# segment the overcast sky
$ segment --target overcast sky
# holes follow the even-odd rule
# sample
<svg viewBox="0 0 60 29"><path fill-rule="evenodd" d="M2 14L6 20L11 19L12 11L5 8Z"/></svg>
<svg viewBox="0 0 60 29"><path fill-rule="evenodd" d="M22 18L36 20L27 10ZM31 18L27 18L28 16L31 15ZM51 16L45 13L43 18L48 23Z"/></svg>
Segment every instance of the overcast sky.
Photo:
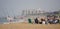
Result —
<svg viewBox="0 0 60 29"><path fill-rule="evenodd" d="M10 16L16 15L20 15L21 14L21 10L27 9L29 8L33 9L32 8L38 9L39 7L41 10L48 11L55 11L60 9L60 0L0 0L0 17L3 16L12 15Z"/></svg>

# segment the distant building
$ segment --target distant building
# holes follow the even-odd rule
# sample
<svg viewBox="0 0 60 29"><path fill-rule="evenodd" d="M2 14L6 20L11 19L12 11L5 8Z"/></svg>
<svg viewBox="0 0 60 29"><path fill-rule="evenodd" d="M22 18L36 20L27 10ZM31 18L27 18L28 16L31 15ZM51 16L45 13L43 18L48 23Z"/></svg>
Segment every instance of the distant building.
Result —
<svg viewBox="0 0 60 29"><path fill-rule="evenodd" d="M27 15L25 16L34 15L39 15L45 13L44 11L37 10L33 9L35 10L22 10L22 15Z"/></svg>

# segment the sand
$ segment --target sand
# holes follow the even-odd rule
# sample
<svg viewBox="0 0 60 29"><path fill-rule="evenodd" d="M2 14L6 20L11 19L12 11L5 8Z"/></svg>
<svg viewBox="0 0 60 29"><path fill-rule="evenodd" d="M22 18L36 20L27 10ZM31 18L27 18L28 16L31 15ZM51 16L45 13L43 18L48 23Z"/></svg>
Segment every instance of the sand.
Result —
<svg viewBox="0 0 60 29"><path fill-rule="evenodd" d="M9 24L0 24L0 29L60 29L60 24L47 24L49 25L45 24L35 24L23 23L13 23Z"/></svg>

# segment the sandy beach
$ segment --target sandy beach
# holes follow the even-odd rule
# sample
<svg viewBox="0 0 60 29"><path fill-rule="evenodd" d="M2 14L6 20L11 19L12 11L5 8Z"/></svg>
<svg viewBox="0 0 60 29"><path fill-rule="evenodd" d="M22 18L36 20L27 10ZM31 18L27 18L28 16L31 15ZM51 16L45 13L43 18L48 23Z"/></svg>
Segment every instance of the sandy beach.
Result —
<svg viewBox="0 0 60 29"><path fill-rule="evenodd" d="M23 23L11 23L9 24L0 24L0 29L60 29L60 24L35 24Z"/></svg>

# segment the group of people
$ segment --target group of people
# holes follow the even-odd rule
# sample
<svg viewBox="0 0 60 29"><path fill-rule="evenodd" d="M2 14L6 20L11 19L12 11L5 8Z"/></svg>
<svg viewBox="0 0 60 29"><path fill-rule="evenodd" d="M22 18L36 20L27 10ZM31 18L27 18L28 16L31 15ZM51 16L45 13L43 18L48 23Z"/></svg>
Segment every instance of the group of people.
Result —
<svg viewBox="0 0 60 29"><path fill-rule="evenodd" d="M41 21L37 20L39 19L38 18L34 19L34 22L37 24L45 24L48 23L44 20L46 19L41 18Z"/></svg>
<svg viewBox="0 0 60 29"><path fill-rule="evenodd" d="M42 18L40 22L37 18L34 20L36 24L49 24L47 23L52 24L58 24L59 22L59 20L57 19L48 19L46 20Z"/></svg>
<svg viewBox="0 0 60 29"><path fill-rule="evenodd" d="M39 22L38 18L34 19L35 24L59 24L60 22L59 18L58 20L55 16L49 16L51 17L47 17L47 20L42 18L41 18ZM31 21L30 22L31 24Z"/></svg>

